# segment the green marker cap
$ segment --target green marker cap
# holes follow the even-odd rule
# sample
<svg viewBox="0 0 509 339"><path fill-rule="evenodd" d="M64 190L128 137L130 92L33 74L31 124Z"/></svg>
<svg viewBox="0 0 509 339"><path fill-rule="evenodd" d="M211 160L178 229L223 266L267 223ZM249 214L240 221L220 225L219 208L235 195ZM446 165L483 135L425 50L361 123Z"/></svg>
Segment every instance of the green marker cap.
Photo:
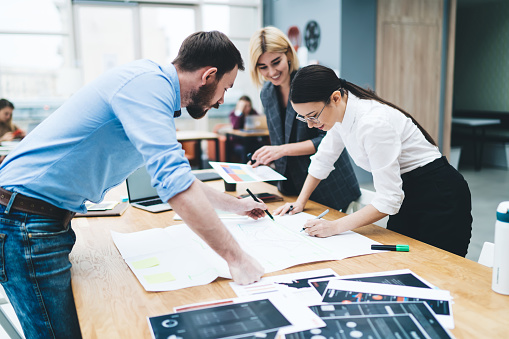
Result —
<svg viewBox="0 0 509 339"><path fill-rule="evenodd" d="M409 245L396 245L396 251L407 252L409 252Z"/></svg>

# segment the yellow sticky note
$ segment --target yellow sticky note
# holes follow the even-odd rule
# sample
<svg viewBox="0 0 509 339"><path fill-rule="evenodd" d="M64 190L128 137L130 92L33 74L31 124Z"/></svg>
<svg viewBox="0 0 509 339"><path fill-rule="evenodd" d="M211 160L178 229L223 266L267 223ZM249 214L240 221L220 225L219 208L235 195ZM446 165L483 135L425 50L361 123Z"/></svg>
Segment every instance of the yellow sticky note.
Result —
<svg viewBox="0 0 509 339"><path fill-rule="evenodd" d="M150 257L152 258L148 258L141 260L136 261L131 263L134 269L142 269L156 266L160 264L159 260L155 257Z"/></svg>
<svg viewBox="0 0 509 339"><path fill-rule="evenodd" d="M162 273L149 275L145 275L144 277L148 283L153 284L158 283L162 283L176 280L174 276L169 272L166 272Z"/></svg>

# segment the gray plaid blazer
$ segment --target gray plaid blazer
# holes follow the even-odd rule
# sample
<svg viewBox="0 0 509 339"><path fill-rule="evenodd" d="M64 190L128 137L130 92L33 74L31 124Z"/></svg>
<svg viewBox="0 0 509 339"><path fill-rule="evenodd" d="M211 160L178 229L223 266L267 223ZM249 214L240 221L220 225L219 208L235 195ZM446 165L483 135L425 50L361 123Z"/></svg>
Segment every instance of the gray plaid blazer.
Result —
<svg viewBox="0 0 509 339"><path fill-rule="evenodd" d="M296 113L291 105L290 100L287 104L286 112L281 113L278 97L275 86L268 80L262 87L260 96L267 118L267 122L272 146L290 143L291 134L295 134L294 141L299 142L307 140L312 140L316 150L326 133L315 128L308 128L305 123L296 120ZM339 210L346 208L352 201L357 199L360 195L359 185L346 150L345 150L334 164L335 168L326 179L321 181L311 196L311 200ZM283 157L275 161L276 170L293 182L295 189L300 192L307 176L310 163L310 155L305 156ZM283 187L283 181L279 181L278 188L281 192L288 194Z"/></svg>

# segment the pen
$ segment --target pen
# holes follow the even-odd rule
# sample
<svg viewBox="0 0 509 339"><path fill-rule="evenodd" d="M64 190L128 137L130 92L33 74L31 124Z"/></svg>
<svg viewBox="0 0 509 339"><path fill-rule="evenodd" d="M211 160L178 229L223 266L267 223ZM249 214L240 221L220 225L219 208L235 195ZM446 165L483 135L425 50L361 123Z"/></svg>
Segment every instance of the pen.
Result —
<svg viewBox="0 0 509 339"><path fill-rule="evenodd" d="M398 244L400 245L371 245L371 249L374 250L382 250L395 251L408 252L409 250L409 245L402 245Z"/></svg>
<svg viewBox="0 0 509 339"><path fill-rule="evenodd" d="M257 161L253 159L252 158L253 153L252 155L252 153L248 153L247 156L248 160L251 161L252 165L253 164Z"/></svg>
<svg viewBox="0 0 509 339"><path fill-rule="evenodd" d="M292 206L294 205L290 205L289 210L285 213L288 213L293 210L294 207Z"/></svg>
<svg viewBox="0 0 509 339"><path fill-rule="evenodd" d="M328 213L329 213L329 209L327 209L319 215L315 218L314 218L315 220L318 219L322 218L324 216ZM301 232L305 230L307 228L302 228Z"/></svg>
<svg viewBox="0 0 509 339"><path fill-rule="evenodd" d="M245 190L250 194L250 196L257 202L262 202L248 189ZM264 210L267 215L269 216L272 221L274 221L274 219L272 215L267 211L269 210Z"/></svg>

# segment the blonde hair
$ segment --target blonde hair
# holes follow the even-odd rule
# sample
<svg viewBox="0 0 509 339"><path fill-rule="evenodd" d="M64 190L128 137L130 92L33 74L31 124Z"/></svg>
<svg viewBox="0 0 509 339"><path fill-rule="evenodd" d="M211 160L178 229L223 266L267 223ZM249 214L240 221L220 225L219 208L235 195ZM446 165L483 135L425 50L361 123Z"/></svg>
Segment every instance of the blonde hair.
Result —
<svg viewBox="0 0 509 339"><path fill-rule="evenodd" d="M299 63L296 52L288 38L282 31L275 27L267 26L254 33L250 40L249 47L249 52L250 58L249 62L251 78L254 84L258 87L262 86L265 80L258 70L257 64L260 57L264 52L275 53L285 53L290 63L289 68L290 73L299 69Z"/></svg>

